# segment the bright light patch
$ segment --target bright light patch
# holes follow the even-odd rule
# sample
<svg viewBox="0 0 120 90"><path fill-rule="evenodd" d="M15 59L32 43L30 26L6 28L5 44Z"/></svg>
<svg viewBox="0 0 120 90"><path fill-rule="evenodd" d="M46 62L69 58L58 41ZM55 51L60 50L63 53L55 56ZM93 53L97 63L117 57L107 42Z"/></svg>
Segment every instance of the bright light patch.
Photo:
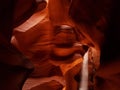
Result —
<svg viewBox="0 0 120 90"><path fill-rule="evenodd" d="M84 56L83 58L83 62L81 76L82 74L80 86L79 90L88 90L88 51L87 51Z"/></svg>

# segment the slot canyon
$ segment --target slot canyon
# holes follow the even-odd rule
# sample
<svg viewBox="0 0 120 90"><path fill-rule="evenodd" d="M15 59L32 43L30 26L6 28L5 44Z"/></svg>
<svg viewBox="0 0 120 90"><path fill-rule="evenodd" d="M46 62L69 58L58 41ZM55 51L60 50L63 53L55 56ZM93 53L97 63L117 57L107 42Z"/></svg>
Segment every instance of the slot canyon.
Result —
<svg viewBox="0 0 120 90"><path fill-rule="evenodd" d="M119 0L1 0L0 3L0 90L120 90L120 29L119 23L120 17L120 4Z"/></svg>

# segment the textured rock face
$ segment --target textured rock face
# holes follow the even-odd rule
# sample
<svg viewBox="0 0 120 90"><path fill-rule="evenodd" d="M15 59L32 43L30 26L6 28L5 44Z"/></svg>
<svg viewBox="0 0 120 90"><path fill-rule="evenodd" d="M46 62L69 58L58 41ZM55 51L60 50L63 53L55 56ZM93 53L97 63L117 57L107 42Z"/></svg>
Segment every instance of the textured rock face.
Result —
<svg viewBox="0 0 120 90"><path fill-rule="evenodd" d="M56 81L52 81L42 84L39 86L33 88L30 90L62 90L63 86L61 84Z"/></svg>
<svg viewBox="0 0 120 90"><path fill-rule="evenodd" d="M78 82L74 79L75 75L79 74L81 69L82 59L82 57L89 47L94 47L99 50L99 47L94 40L92 40L90 35L86 33L86 29L92 30L94 29L93 27L89 27L85 25L79 25L74 22L69 16L69 12L70 2L66 0L67 1L61 0L50 0L47 5L45 9L39 12L40 11L37 12L24 23L14 29L14 35L12 41L12 43L32 61L35 67L34 71L31 75L31 77L38 77L40 78L54 76L56 75L64 77L66 81L66 90L71 89L78 88L79 86L79 82ZM37 90L37 88L45 88L50 85L51 87L51 82L47 83L33 88L32 90ZM101 38L99 32L95 32L93 33L98 33L98 39ZM74 84L72 86L71 83L70 85L71 79ZM74 69L77 68L77 70ZM43 86L46 85L46 87ZM62 90L60 89L59 89L57 90ZM54 1L54 6L53 4ZM82 33L81 31L82 28ZM97 63L99 62L98 60ZM67 87L70 86L69 88Z"/></svg>
<svg viewBox="0 0 120 90"><path fill-rule="evenodd" d="M104 32L106 28L108 21L107 21L109 17L106 16L110 13L109 9L111 5L111 2L105 1L96 1L84 0L86 1L79 0L75 0L71 2L71 0L50 0L47 5L45 9L41 11L38 11L24 23L21 25L15 28L14 33L13 39L12 41L15 46L28 57L33 63L35 67L35 69L31 75L31 77L37 77L41 78L46 77L50 77L55 75L62 76L65 78L66 82L66 90L75 90L79 87L80 79L80 75L79 74L81 70L81 65L83 60L83 56L88 49L89 48L93 48L89 52L89 71L91 75L90 79L93 81L93 76L95 72L99 65L100 51L104 38ZM48 83L41 84L36 87L32 88L32 90L36 90L40 88L43 88L47 90L48 86L52 89L58 90L60 89L61 90L61 86L62 85L57 85L60 86L60 88L52 88L51 86L52 83L56 83L59 84L55 81L48 81Z"/></svg>
<svg viewBox="0 0 120 90"><path fill-rule="evenodd" d="M52 77L38 78L29 78L25 83L23 87L23 90L42 90L40 89L45 90L52 90L50 89L57 90L62 90L63 86L65 86L65 83L62 81L64 81L63 77L57 76L52 76Z"/></svg>
<svg viewBox="0 0 120 90"><path fill-rule="evenodd" d="M30 73L33 69L33 63L35 67L34 72L30 76L30 77L25 83L23 90L41 90L39 89L46 90L78 90L81 79L81 75L80 73L84 54L89 50L89 59L88 63L89 71L89 89L93 90L93 86L95 90L119 90L120 88L119 82L120 78L120 44L117 42L120 42L120 26L119 28L120 15L119 0L53 0L47 1L47 6L45 1L43 0L0 0L0 74L0 90L21 90L23 84L26 79ZM13 26L15 29L13 33L12 43L24 54L22 55L19 51L10 44L10 40L12 35ZM99 65L99 60L100 52L101 50L101 65L99 69L96 74L96 70ZM39 6L34 14L33 13L36 7L37 4ZM24 56L25 55L32 61L32 63ZM24 22L27 18L28 20ZM106 30L106 25L108 27Z"/></svg>
<svg viewBox="0 0 120 90"><path fill-rule="evenodd" d="M21 20L22 22L24 21L33 14L35 7L36 9L36 4L35 0L29 0L29 2L27 2L24 0L15 0L17 1L11 0L3 0L1 1L0 2L0 74L0 90L21 90L22 86L24 82L28 76L32 71L34 67L33 68L33 64L28 60L28 58L15 48L10 42L10 40L12 36L13 31L13 27L14 25L18 25L18 21L19 23L20 26ZM24 8L24 10L21 8L16 6L21 6L21 4ZM21 3L27 3L27 5L23 4ZM15 11L21 11L19 12L15 13L17 12ZM20 17L18 16L24 16L22 17L24 18ZM27 13L24 15L22 14ZM19 18L19 21L17 19ZM20 18L21 18L24 20L22 20Z"/></svg>

